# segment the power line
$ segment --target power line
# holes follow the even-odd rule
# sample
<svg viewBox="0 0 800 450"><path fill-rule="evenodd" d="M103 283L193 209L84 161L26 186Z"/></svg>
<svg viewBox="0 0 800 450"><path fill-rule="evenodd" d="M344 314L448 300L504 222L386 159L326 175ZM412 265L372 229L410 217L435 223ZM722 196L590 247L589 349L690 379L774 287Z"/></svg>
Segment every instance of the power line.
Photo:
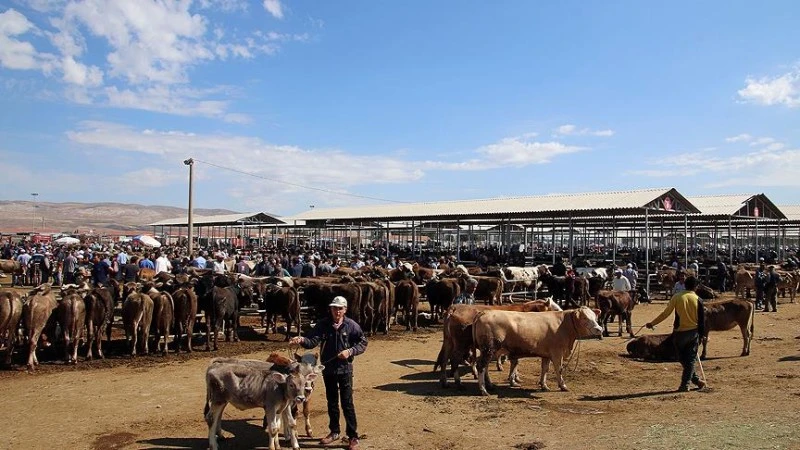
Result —
<svg viewBox="0 0 800 450"><path fill-rule="evenodd" d="M194 161L225 170L241 174L268 181L320 192L344 196L395 203L409 203L402 201L386 199L351 193L340 192L328 189L309 186L276 179L221 165L193 158Z"/></svg>

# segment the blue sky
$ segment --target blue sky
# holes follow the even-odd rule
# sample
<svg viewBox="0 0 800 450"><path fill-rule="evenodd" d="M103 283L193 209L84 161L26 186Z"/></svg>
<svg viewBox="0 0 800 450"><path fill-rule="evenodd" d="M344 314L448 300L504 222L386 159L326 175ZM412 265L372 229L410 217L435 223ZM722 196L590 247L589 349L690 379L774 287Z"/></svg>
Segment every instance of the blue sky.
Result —
<svg viewBox="0 0 800 450"><path fill-rule="evenodd" d="M473 1L335 2L271 0L124 1L120 0L0 0L0 159L6 169L0 183L3 199L29 199L32 191L40 192L39 201L111 201L184 206L187 198L187 169L181 162L189 157L261 176L254 178L198 162L195 205L291 214L315 207L375 203L340 192L396 201L424 201L670 186L688 195L764 192L778 203L800 203L795 192L800 183L800 4L791 1L751 2L485 2Z"/></svg>

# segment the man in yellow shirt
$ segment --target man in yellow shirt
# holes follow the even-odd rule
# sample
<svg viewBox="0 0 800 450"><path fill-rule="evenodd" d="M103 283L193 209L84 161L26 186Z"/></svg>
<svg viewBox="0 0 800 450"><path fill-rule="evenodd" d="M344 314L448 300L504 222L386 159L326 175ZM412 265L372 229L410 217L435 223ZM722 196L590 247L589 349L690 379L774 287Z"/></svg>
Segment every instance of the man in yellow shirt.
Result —
<svg viewBox="0 0 800 450"><path fill-rule="evenodd" d="M679 392L688 392L690 381L701 389L706 385L705 381L699 379L694 370L694 363L697 356L699 338L702 334L704 323L704 314L702 302L694 291L698 284L697 278L691 276L686 278L684 291L676 293L671 299L664 311L651 322L647 323L646 328L651 329L668 317L674 310L676 314L673 332L673 340L679 360L683 368Z"/></svg>

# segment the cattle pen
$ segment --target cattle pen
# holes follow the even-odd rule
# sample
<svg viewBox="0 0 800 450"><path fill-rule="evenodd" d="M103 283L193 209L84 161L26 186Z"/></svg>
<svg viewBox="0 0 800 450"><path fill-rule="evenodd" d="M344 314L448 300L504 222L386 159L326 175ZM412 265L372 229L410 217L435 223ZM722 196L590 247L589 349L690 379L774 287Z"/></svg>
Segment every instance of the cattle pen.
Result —
<svg viewBox="0 0 800 450"><path fill-rule="evenodd" d="M706 274L716 260L730 265L741 262L757 262L761 257L775 261L784 259L787 247L800 245L800 207L778 207L764 194L701 196L684 196L674 188L654 188L639 190L547 195L420 203L405 203L337 208L314 208L291 217L282 217L264 212L194 218L195 238L200 242L230 242L233 238L259 245L266 243L305 243L319 249L331 249L346 258L363 247L390 249L405 248L415 257L450 255L467 264L478 264L478 255L487 248L493 249L502 263L516 262L522 266L566 260L574 266L605 266L634 262L640 266L640 275L649 295L652 279L661 265L677 261L683 268L697 258ZM182 217L152 223L153 233L180 242L189 235L187 218Z"/></svg>

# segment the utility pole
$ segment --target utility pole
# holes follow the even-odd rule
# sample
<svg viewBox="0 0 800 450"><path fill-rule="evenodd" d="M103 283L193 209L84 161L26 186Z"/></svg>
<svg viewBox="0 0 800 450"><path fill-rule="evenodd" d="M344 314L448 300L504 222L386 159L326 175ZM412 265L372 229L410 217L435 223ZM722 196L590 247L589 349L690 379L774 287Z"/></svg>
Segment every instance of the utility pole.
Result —
<svg viewBox="0 0 800 450"><path fill-rule="evenodd" d="M188 209L188 219L187 223L188 227L188 255L190 258L193 251L193 164L194 162L192 158L183 161L185 165L189 166L189 176Z"/></svg>
<svg viewBox="0 0 800 450"><path fill-rule="evenodd" d="M30 194L33 198L32 219L32 232L35 231L36 219L36 214L35 216L37 205L37 199L39 194L35 192Z"/></svg>

